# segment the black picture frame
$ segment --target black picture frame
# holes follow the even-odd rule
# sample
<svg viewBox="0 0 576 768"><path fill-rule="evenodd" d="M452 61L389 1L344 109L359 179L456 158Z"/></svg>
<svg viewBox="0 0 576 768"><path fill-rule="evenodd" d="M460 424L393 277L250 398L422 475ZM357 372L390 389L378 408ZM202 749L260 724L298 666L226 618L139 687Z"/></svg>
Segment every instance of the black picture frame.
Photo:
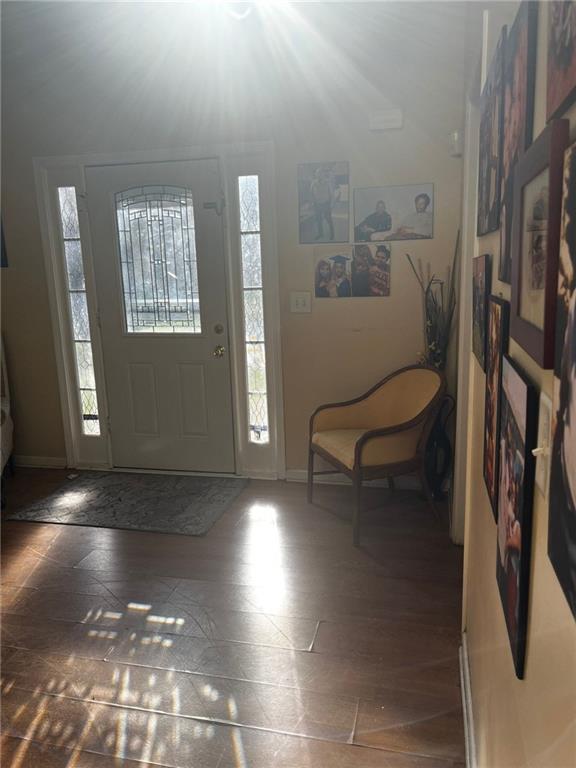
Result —
<svg viewBox="0 0 576 768"><path fill-rule="evenodd" d="M527 627L532 531L532 518L535 460L532 451L536 444L538 411L538 397L536 388L509 355L503 357L501 406L499 479L500 487L498 506L498 536L496 562L496 576L517 678L522 679L524 672Z"/></svg>
<svg viewBox="0 0 576 768"><path fill-rule="evenodd" d="M549 369L553 367L554 358L558 266L564 153L569 141L569 120L556 120L548 124L540 135L518 162L515 173L511 302L511 335L542 368ZM531 310L542 317L538 325L530 316ZM531 284L535 268L538 272L536 285ZM540 187L542 188L535 200L534 195ZM537 242L541 244L537 250L533 244ZM539 263L529 264L530 258ZM527 306L526 311L522 305L524 301Z"/></svg>
<svg viewBox="0 0 576 768"><path fill-rule="evenodd" d="M514 22L507 35L504 57L504 74L503 79L504 101L504 119L502 153L501 200L500 213L500 255L498 277L501 282L510 283L511 277L512 226L514 199L514 169L518 160L532 142L535 87L538 11L538 3L533 0L524 0L521 4Z"/></svg>
<svg viewBox="0 0 576 768"><path fill-rule="evenodd" d="M574 442L572 413L576 396L576 166L576 142L565 152L561 228L557 286L556 347L554 370L549 502L548 541L548 555L573 615L576 620L576 466L573 455Z"/></svg>
<svg viewBox="0 0 576 768"><path fill-rule="evenodd" d="M486 369L486 346L488 299L490 294L491 280L491 259L490 254L484 254L473 258L473 265L472 305L473 309L472 322L472 350L484 372Z"/></svg>
<svg viewBox="0 0 576 768"><path fill-rule="evenodd" d="M488 313L486 347L485 421L484 425L483 474L494 518L497 522L498 508L499 474L499 451L501 383L502 363L503 357L508 349L509 327L509 302L495 296L490 296L488 303Z"/></svg>
<svg viewBox="0 0 576 768"><path fill-rule="evenodd" d="M572 0L548 0L547 90L547 121L560 116L576 101L576 2Z"/></svg>
<svg viewBox="0 0 576 768"><path fill-rule="evenodd" d="M500 224L500 212L503 128L504 123L503 104L504 91L503 87L504 57L507 29L504 25L494 54L481 96L480 109L478 188L477 236L481 236L497 230Z"/></svg>

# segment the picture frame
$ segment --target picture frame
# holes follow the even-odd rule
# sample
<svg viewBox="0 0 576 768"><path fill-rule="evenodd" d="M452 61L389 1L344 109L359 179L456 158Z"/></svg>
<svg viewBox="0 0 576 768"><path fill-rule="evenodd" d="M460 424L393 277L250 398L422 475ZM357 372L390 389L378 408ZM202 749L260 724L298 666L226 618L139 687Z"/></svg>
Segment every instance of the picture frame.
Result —
<svg viewBox="0 0 576 768"><path fill-rule="evenodd" d="M530 0L524 0L521 4L512 27L508 30L504 55L504 72L503 79L504 101L503 112L504 116L502 156L500 222L500 257L498 271L499 280L506 283L511 283L512 228L514 197L514 169L519 159L532 142L535 87L538 12L538 4Z"/></svg>
<svg viewBox="0 0 576 768"><path fill-rule="evenodd" d="M348 161L321 162L304 163L298 164L297 173L299 240L300 245L315 245L321 243L349 243L350 201L350 174Z"/></svg>
<svg viewBox="0 0 576 768"><path fill-rule="evenodd" d="M547 85L547 121L560 116L576 101L576 2L572 0L549 0L547 4L548 8Z"/></svg>
<svg viewBox="0 0 576 768"><path fill-rule="evenodd" d="M317 246L314 250L314 299L331 299L350 298L352 294L352 279L351 268L353 257L353 249L351 245L337 246Z"/></svg>
<svg viewBox="0 0 576 768"><path fill-rule="evenodd" d="M511 335L542 368L551 369L554 363L554 333L556 318L556 303L561 210L562 206L562 184L564 152L569 142L569 120L555 120L548 124L538 138L520 159L515 172L512 275L511 296Z"/></svg>
<svg viewBox="0 0 576 768"><path fill-rule="evenodd" d="M486 374L485 397L485 412L483 458L483 474L494 518L497 521L498 509L499 471L499 455L498 444L500 432L500 412L502 359L508 348L509 322L509 302L495 296L490 296L488 303L488 318L486 344Z"/></svg>
<svg viewBox="0 0 576 768"><path fill-rule="evenodd" d="M565 153L561 226L557 289L556 344L553 385L552 428L550 462L548 536L548 555L572 613L576 620L576 463L574 459L574 403L576 399L576 173L576 142Z"/></svg>
<svg viewBox="0 0 576 768"><path fill-rule="evenodd" d="M507 29L503 26L482 92L480 106L478 188L477 236L481 236L497 230L500 224L500 207L502 164L502 151L504 116L503 111L503 95L504 55Z"/></svg>
<svg viewBox="0 0 576 768"><path fill-rule="evenodd" d="M355 245L353 249L353 257L351 269L352 297L386 298L390 296L391 282L392 247L390 243L364 243Z"/></svg>
<svg viewBox="0 0 576 768"><path fill-rule="evenodd" d="M529 592L535 459L532 453L535 443L537 431L538 401L537 390L509 355L503 357L502 378L502 396L499 473L498 534L496 565L496 576L517 678L522 679L524 672Z"/></svg>
<svg viewBox="0 0 576 768"><path fill-rule="evenodd" d="M488 298L490 293L491 279L491 258L489 254L484 254L473 258L472 317L472 349L484 372L486 369L486 341Z"/></svg>
<svg viewBox="0 0 576 768"><path fill-rule="evenodd" d="M359 188L354 190L354 242L359 243L430 239L434 238L434 185L430 183Z"/></svg>

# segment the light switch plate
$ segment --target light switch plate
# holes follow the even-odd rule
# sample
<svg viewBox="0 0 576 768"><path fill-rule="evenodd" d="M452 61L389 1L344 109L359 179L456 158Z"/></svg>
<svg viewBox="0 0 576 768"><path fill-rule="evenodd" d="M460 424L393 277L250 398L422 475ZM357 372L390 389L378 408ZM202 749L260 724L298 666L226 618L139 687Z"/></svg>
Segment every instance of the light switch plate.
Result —
<svg viewBox="0 0 576 768"><path fill-rule="evenodd" d="M551 400L545 393L541 393L539 404L538 430L537 447L544 450L538 453L536 462L535 481L542 494L546 497L548 492L549 478L550 458L551 448L550 444L551 434L552 404Z"/></svg>
<svg viewBox="0 0 576 768"><path fill-rule="evenodd" d="M290 293L290 313L311 313L311 293L304 291L298 292L294 291Z"/></svg>

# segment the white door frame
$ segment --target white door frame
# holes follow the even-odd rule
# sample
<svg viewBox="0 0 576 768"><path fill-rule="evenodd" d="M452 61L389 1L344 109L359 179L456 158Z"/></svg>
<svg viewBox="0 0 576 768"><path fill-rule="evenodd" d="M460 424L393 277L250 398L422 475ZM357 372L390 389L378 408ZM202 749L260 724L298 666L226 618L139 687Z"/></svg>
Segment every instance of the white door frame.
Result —
<svg viewBox="0 0 576 768"><path fill-rule="evenodd" d="M272 141L241 144L206 145L173 149L147 150L113 153L34 158L33 162L52 323L68 467L112 468L108 422L108 413L90 237L85 205L85 168L94 165L111 165L215 158L219 161L225 204L223 218L227 280L227 296L232 384L236 474L249 477L285 478L284 423L280 335L280 310L275 215L275 178L274 147ZM239 223L237 219L237 181L238 175L259 175L267 374L270 442L264 445L252 444L248 441L246 379L244 370L242 296L239 257ZM60 186L76 186L81 235L101 429L101 437L82 435L72 348L71 324L61 241L56 188Z"/></svg>

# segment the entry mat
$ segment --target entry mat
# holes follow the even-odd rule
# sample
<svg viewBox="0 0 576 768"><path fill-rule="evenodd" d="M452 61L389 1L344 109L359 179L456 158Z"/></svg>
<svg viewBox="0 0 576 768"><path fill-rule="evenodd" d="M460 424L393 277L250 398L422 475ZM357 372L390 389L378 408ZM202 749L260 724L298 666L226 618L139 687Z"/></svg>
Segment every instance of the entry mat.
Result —
<svg viewBox="0 0 576 768"><path fill-rule="evenodd" d="M153 474L82 471L73 475L58 489L42 499L15 510L6 509L5 519L126 529L198 536L205 535L249 483L247 479Z"/></svg>

